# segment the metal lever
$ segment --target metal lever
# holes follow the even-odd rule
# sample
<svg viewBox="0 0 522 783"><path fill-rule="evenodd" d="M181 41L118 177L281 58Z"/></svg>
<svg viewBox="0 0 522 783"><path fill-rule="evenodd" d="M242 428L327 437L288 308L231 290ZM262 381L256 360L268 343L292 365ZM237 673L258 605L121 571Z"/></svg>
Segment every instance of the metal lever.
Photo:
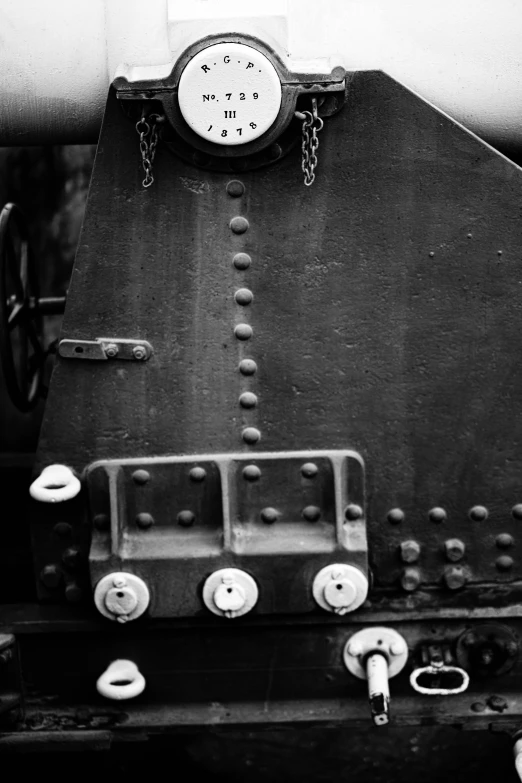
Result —
<svg viewBox="0 0 522 783"><path fill-rule="evenodd" d="M355 677L368 680L368 694L372 721L377 726L387 725L390 719L390 702L389 679L399 673L405 666L408 656L408 648L406 642L402 636L392 629L379 627L365 629L353 635L346 644L344 651L344 661L347 668Z"/></svg>

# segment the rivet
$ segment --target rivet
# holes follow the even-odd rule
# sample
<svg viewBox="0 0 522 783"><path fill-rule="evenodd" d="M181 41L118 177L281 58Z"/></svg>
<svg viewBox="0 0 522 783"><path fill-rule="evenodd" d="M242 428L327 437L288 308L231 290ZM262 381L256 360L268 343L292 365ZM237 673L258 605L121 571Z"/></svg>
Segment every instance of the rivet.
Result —
<svg viewBox="0 0 522 783"><path fill-rule="evenodd" d="M238 253L233 257L233 262L235 267L240 270L245 270L250 266L251 262L251 258L248 254L244 253Z"/></svg>
<svg viewBox="0 0 522 783"><path fill-rule="evenodd" d="M233 233L238 234L242 234L246 232L249 228L249 224L247 219L243 217L238 216L233 218L230 222L230 228Z"/></svg>
<svg viewBox="0 0 522 783"><path fill-rule="evenodd" d="M410 567L411 568L405 568L402 573L400 579L401 585L404 590L411 592L415 590L419 587L421 580L419 569Z"/></svg>
<svg viewBox="0 0 522 783"><path fill-rule="evenodd" d="M522 504L516 504L512 509L512 515L515 519L520 520L522 519Z"/></svg>
<svg viewBox="0 0 522 783"><path fill-rule="evenodd" d="M430 251L429 253L429 257L433 258L435 254L433 251Z"/></svg>
<svg viewBox="0 0 522 783"><path fill-rule="evenodd" d="M452 562L457 562L461 560L464 556L465 552L465 544L460 540L456 538L445 540L444 544L445 554L447 559Z"/></svg>
<svg viewBox="0 0 522 783"><path fill-rule="evenodd" d="M151 527L154 523L154 518L150 513L144 512L140 512L136 517L136 522L137 526L143 529L147 529Z"/></svg>
<svg viewBox="0 0 522 783"><path fill-rule="evenodd" d="M201 482L205 480L207 474L204 468L198 466L191 468L189 475L191 480L195 482Z"/></svg>
<svg viewBox="0 0 522 783"><path fill-rule="evenodd" d="M467 238L472 238L472 233L468 233L467 236Z"/></svg>
<svg viewBox="0 0 522 783"><path fill-rule="evenodd" d="M486 709L486 704L482 702L473 702L470 708L473 712L477 713L484 712Z"/></svg>
<svg viewBox="0 0 522 783"><path fill-rule="evenodd" d="M147 483L150 479L150 474L147 470L139 469L134 471L132 475L133 482L139 485L143 485Z"/></svg>
<svg viewBox="0 0 522 783"><path fill-rule="evenodd" d="M83 599L84 593L83 589L75 583L71 583L66 586L65 591L65 596L66 600L70 603L78 603Z"/></svg>
<svg viewBox="0 0 522 783"><path fill-rule="evenodd" d="M318 468L316 464L310 462L302 465L301 468L301 474L306 478L314 478L318 473Z"/></svg>
<svg viewBox="0 0 522 783"><path fill-rule="evenodd" d="M94 516L93 523L97 530L103 531L108 529L110 520L108 514L98 514Z"/></svg>
<svg viewBox="0 0 522 783"><path fill-rule="evenodd" d="M244 408L249 409L256 407L258 400L256 395L250 392L245 392L240 395L239 400L240 405Z"/></svg>
<svg viewBox="0 0 522 783"><path fill-rule="evenodd" d="M302 512L302 515L305 520L312 522L318 521L321 515L321 509L315 506L311 505L304 508Z"/></svg>
<svg viewBox="0 0 522 783"><path fill-rule="evenodd" d="M462 568L458 566L448 566L444 572L444 580L446 585L449 589L454 590L461 588L466 584L466 575Z"/></svg>
<svg viewBox="0 0 522 783"><path fill-rule="evenodd" d="M254 465L248 465L243 469L242 474L245 480L253 482L258 480L261 475L261 471L258 466Z"/></svg>
<svg viewBox="0 0 522 783"><path fill-rule="evenodd" d="M496 547L503 549L512 547L514 544L514 538L510 534L504 533L500 533L496 538Z"/></svg>
<svg viewBox="0 0 522 783"><path fill-rule="evenodd" d="M393 508L388 512L387 517L388 522L392 524L399 524L403 522L405 518L404 512L399 508Z"/></svg>
<svg viewBox="0 0 522 783"><path fill-rule="evenodd" d="M507 571L512 569L514 562L513 558L507 555L502 555L497 558L496 563L496 568L501 571Z"/></svg>
<svg viewBox="0 0 522 783"><path fill-rule="evenodd" d="M255 444L261 439L261 435L260 431L256 428L252 427L246 427L242 433L242 437L245 442L249 444Z"/></svg>
<svg viewBox="0 0 522 783"><path fill-rule="evenodd" d="M276 522L279 516L279 512L275 509L270 507L267 507L262 510L260 514L261 520L266 524L272 524Z"/></svg>
<svg viewBox="0 0 522 783"><path fill-rule="evenodd" d="M133 352L132 350L133 355L136 360L141 361L145 359L147 355L147 352L145 346L141 345L137 345L133 347Z"/></svg>
<svg viewBox="0 0 522 783"><path fill-rule="evenodd" d="M418 542L414 540L409 540L401 542L400 547L400 557L403 563L413 563L418 561L420 556L420 546Z"/></svg>
<svg viewBox="0 0 522 783"><path fill-rule="evenodd" d="M428 516L430 520L435 523L440 523L444 522L447 518L447 513L443 508L439 507L434 507L429 511Z"/></svg>
<svg viewBox="0 0 522 783"><path fill-rule="evenodd" d="M245 189L243 183L237 180L231 180L227 185L226 189L228 194L232 197L239 197L243 195Z"/></svg>
<svg viewBox="0 0 522 783"><path fill-rule="evenodd" d="M488 510L484 506L478 505L473 507L469 510L468 515L470 519L477 522L486 520L488 516Z"/></svg>
<svg viewBox="0 0 522 783"><path fill-rule="evenodd" d="M345 510L345 518L349 521L355 521L361 518L363 513L362 509L359 505L353 504L349 504Z"/></svg>
<svg viewBox="0 0 522 783"><path fill-rule="evenodd" d="M235 327L234 332L235 336L238 340L245 341L251 338L253 334L253 330L251 326L247 324L239 324Z"/></svg>
<svg viewBox="0 0 522 783"><path fill-rule="evenodd" d="M50 589L54 589L58 587L62 579L62 573L60 569L56 565L52 564L47 564L42 570L40 574L40 579L45 586Z"/></svg>
<svg viewBox="0 0 522 783"><path fill-rule="evenodd" d="M242 288L237 290L234 296L236 303L242 306L247 306L252 302L253 298L253 292L246 288Z"/></svg>
<svg viewBox="0 0 522 783"><path fill-rule="evenodd" d="M239 365L239 370L243 375L247 376L251 376L255 374L257 370L257 365L255 361L251 359L242 359Z"/></svg>
<svg viewBox="0 0 522 783"><path fill-rule="evenodd" d="M177 516L177 520L178 524L184 527L189 527L193 525L195 521L195 516L193 512L189 510L184 510L179 512Z"/></svg>
<svg viewBox="0 0 522 783"><path fill-rule="evenodd" d="M59 522L54 525L53 532L61 537L65 537L71 534L72 529L70 524L66 522Z"/></svg>
<svg viewBox="0 0 522 783"><path fill-rule="evenodd" d="M63 552L62 557L62 561L66 567L70 569L74 569L78 566L80 558L80 550L76 547L69 547Z"/></svg>

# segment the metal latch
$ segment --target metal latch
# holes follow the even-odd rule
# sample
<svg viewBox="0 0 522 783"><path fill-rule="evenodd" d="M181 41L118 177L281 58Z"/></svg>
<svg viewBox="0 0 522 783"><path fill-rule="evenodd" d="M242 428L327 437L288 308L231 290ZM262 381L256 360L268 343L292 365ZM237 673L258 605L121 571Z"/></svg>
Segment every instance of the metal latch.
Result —
<svg viewBox="0 0 522 783"><path fill-rule="evenodd" d="M415 691L422 694L435 696L440 695L444 696L460 694L467 689L470 679L468 674L464 669L451 664L451 654L448 648L444 648L440 645L427 645L422 652L423 658L428 661L426 665L416 669L410 674L410 684Z"/></svg>
<svg viewBox="0 0 522 783"><path fill-rule="evenodd" d="M97 338L93 340L82 340L64 339L59 342L58 352L61 357L69 359L98 360L104 361L110 359L137 361L146 361L151 357L153 350L149 342L142 340L134 340L114 338Z"/></svg>

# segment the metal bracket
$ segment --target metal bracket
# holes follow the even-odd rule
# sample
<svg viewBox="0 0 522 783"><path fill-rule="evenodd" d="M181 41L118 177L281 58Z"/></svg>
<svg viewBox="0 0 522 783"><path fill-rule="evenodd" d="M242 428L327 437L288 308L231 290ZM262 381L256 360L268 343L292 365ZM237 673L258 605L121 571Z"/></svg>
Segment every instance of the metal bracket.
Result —
<svg viewBox="0 0 522 783"><path fill-rule="evenodd" d="M142 340L134 340L115 338L97 338L93 340L82 340L64 339L59 342L58 352L61 357L68 359L99 360L103 361L113 359L132 361L146 361L151 357L153 350L149 342Z"/></svg>

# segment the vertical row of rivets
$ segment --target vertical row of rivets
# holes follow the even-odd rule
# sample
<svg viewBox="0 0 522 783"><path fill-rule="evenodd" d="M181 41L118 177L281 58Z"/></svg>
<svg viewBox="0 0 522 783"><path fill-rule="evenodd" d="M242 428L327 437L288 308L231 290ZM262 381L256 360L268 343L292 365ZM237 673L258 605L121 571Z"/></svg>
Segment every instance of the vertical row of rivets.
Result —
<svg viewBox="0 0 522 783"><path fill-rule="evenodd" d="M239 287L234 294L234 301L238 308L240 321L236 325L234 329L234 336L241 344L246 344L253 338L254 333L250 324L246 323L245 308L250 306L254 298L253 292L248 287ZM248 412L253 410L257 407L258 401L256 394L249 390L243 390L240 395L238 402L243 411ZM245 379L254 376L257 371L257 366L254 360L250 358L241 358L239 365L239 372ZM261 432L254 426L245 426L242 431L242 440L249 445L254 445L258 443L261 437ZM234 255L233 262L234 266L238 272L244 272L251 267L251 256L244 252L239 252ZM250 228L247 218L236 216L230 222L230 230L237 235L242 235ZM237 180L233 180L227 184L227 194L233 198L238 198L244 195L244 184Z"/></svg>

